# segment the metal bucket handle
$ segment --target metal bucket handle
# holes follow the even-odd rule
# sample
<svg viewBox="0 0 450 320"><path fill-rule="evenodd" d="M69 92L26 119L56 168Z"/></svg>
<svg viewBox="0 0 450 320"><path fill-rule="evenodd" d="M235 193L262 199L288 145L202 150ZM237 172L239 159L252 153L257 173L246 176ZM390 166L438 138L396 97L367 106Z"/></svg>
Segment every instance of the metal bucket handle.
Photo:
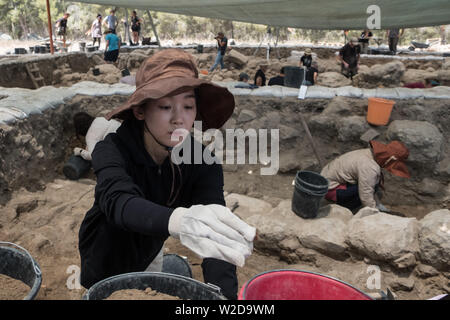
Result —
<svg viewBox="0 0 450 320"><path fill-rule="evenodd" d="M35 261L28 251L22 247L14 243L8 242L0 241L0 245L9 245L19 249L25 253L30 259L33 265L34 270L37 276L40 277L41 277L42 273L39 267L36 263Z"/></svg>

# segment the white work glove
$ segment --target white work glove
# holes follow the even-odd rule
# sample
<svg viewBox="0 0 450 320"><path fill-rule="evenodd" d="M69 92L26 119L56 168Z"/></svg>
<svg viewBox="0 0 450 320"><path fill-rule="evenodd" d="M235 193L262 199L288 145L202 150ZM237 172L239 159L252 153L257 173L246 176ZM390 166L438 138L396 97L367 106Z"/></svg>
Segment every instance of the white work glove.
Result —
<svg viewBox="0 0 450 320"><path fill-rule="evenodd" d="M174 210L170 218L168 227L170 235L180 240L182 244L198 255L203 258L214 258L226 261L235 265L242 267L245 263L245 259L250 256L253 249L253 240L256 234L256 229L250 226L236 216L225 206L214 204L208 205L195 205L188 208L181 207Z"/></svg>
<svg viewBox="0 0 450 320"><path fill-rule="evenodd" d="M380 212L384 212L389 213L392 212L383 205L384 204L379 203L377 203L376 207Z"/></svg>
<svg viewBox="0 0 450 320"><path fill-rule="evenodd" d="M92 158L90 152L88 152L88 151L78 147L75 147L73 151L73 152L75 156L79 156L83 158L83 159L88 161L92 161Z"/></svg>

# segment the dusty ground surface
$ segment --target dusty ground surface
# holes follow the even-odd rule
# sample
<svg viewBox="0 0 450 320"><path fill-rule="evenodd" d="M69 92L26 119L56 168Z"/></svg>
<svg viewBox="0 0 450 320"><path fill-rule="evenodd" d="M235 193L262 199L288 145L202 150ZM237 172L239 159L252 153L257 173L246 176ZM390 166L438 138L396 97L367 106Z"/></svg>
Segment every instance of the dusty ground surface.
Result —
<svg viewBox="0 0 450 320"><path fill-rule="evenodd" d="M92 206L95 183L93 179L84 179L74 182L60 178L46 184L42 190L31 192L22 189L15 192L9 202L0 208L0 238L20 245L27 249L41 266L43 277L41 289L36 299L41 300L68 299L81 299L86 289L77 286L76 278L79 274L80 259L78 249L78 231L85 213ZM260 252L256 249L243 268L238 268L239 289L247 281L259 273L276 269L293 269L317 272L338 278L369 294L374 294L378 291L367 287L369 275L368 268L369 264L362 260L338 261L319 255L314 263L290 264L266 253ZM441 287L449 281L440 274L423 279L415 276L413 289L399 288L395 293L399 299L424 299L443 293ZM167 253L175 253L187 257L193 272L193 278L202 281L201 259L184 247L176 240L169 238L165 247ZM392 273L389 269L381 268L381 289L385 290L400 275ZM225 172L226 186L239 182ZM280 198L287 199L291 196L280 191ZM289 191L288 182L291 177L286 177L285 193ZM278 198L273 198L271 202L276 203Z"/></svg>
<svg viewBox="0 0 450 320"><path fill-rule="evenodd" d="M137 290L133 289L129 290L123 290L117 291L110 295L106 300L182 300L178 297L177 297L161 293L151 289L152 288L148 288L144 290Z"/></svg>
<svg viewBox="0 0 450 320"><path fill-rule="evenodd" d="M21 300L29 293L30 289L27 285L22 282L13 278L0 274L0 300Z"/></svg>

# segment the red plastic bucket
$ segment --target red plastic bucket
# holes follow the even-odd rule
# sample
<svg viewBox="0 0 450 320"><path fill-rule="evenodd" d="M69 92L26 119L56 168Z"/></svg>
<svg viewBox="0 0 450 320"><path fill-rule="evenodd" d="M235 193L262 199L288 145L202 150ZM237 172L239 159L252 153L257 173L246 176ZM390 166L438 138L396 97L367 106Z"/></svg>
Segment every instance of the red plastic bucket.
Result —
<svg viewBox="0 0 450 320"><path fill-rule="evenodd" d="M339 280L330 277L315 273L297 270L273 270L258 275L247 282L241 289L238 296L238 300L373 300L371 297L359 290Z"/></svg>

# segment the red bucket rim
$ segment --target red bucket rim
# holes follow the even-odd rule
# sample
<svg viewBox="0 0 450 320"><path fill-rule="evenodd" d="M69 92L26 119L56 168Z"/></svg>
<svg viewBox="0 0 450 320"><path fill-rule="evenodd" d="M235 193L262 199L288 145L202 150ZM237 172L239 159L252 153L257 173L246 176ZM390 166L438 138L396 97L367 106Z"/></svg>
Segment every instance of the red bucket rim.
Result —
<svg viewBox="0 0 450 320"><path fill-rule="evenodd" d="M374 299L367 294L348 283L339 279L330 276L324 275L316 272L294 269L273 269L275 270L271 270L263 272L254 276L244 284L244 285L241 289L238 295L238 300L245 300L245 297L247 289L250 283L256 279L270 273L275 273L288 271L289 272L296 272L315 275L321 277L322 277L336 281L349 287L353 289L364 296L369 300L373 300Z"/></svg>

